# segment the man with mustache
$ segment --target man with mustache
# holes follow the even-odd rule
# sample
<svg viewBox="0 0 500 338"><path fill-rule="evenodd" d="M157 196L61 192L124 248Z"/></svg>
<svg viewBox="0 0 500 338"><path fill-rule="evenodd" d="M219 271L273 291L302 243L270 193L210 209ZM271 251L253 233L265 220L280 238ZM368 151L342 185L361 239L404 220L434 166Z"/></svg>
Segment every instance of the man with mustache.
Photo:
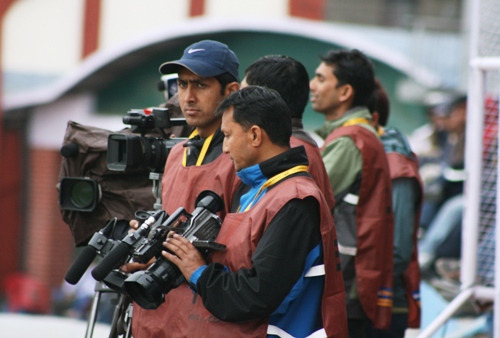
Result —
<svg viewBox="0 0 500 338"><path fill-rule="evenodd" d="M196 198L203 190L211 190L223 198L226 209L219 214L223 218L231 202L232 191L235 178L234 166L228 155L223 153L222 148L224 136L220 130L221 118L213 113L221 101L231 93L239 89L238 76L239 62L235 54L225 44L211 40L203 40L188 46L179 60L167 62L161 65L160 70L162 74L178 73L178 96L179 104L189 126L193 127L188 140L173 147L166 162L162 182L162 209L170 215L180 207L194 211ZM178 309L196 305L201 299L193 294L186 283L183 284L167 293L164 303L155 310L146 310L134 304L132 330L134 338L149 337L186 337L189 317ZM130 272L136 269L145 267L132 263L123 268Z"/></svg>

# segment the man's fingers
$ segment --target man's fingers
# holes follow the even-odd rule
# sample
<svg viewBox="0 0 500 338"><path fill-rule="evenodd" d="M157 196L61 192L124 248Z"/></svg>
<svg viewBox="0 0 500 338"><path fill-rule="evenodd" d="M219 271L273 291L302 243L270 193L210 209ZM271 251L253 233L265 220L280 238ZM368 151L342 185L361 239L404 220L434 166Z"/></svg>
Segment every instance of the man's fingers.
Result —
<svg viewBox="0 0 500 338"><path fill-rule="evenodd" d="M139 226L139 222L136 220L130 220L129 222L129 226L134 229L137 229Z"/></svg>
<svg viewBox="0 0 500 338"><path fill-rule="evenodd" d="M185 254L189 253L190 249L189 245L192 245L187 239L182 236L178 234L174 233L173 236L166 239L165 244L170 245L169 248L170 249L178 254L180 253Z"/></svg>

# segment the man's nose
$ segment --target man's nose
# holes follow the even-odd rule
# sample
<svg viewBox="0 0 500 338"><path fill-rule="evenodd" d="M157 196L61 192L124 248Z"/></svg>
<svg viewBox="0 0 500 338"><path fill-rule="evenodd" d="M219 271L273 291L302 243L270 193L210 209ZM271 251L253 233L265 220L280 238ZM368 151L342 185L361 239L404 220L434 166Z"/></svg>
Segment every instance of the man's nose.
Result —
<svg viewBox="0 0 500 338"><path fill-rule="evenodd" d="M188 85L186 89L185 96L185 100L189 102L192 102L196 100L195 92L194 89L192 85Z"/></svg>

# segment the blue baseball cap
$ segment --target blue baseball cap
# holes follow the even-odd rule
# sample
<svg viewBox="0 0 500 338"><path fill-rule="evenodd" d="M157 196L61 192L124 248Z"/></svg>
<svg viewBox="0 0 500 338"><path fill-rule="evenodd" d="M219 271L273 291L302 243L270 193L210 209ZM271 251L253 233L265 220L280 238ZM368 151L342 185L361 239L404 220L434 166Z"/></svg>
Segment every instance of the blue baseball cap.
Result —
<svg viewBox="0 0 500 338"><path fill-rule="evenodd" d="M209 40L202 40L191 45L186 48L180 60L167 62L162 64L159 69L160 73L164 74L177 73L180 67L184 67L201 77L212 77L220 75L227 72L233 76L236 82L239 78L238 72L239 62L234 52L230 50L228 46L217 41Z"/></svg>

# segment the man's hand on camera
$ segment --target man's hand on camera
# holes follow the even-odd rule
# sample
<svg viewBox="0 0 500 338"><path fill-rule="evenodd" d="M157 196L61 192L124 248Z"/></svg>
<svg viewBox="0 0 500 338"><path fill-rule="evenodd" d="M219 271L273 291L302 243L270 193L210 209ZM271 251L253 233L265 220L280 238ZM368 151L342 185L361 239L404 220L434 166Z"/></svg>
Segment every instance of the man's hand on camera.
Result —
<svg viewBox="0 0 500 338"><path fill-rule="evenodd" d="M125 264L120 267L120 270L127 273L132 273L141 270L145 270L156 261L155 257L153 257L149 262L144 264L142 263L138 263L134 262L128 263Z"/></svg>
<svg viewBox="0 0 500 338"><path fill-rule="evenodd" d="M189 281L193 272L206 263L201 253L194 246L191 242L182 236L172 231L168 235L166 241L163 243L164 247L171 251L172 253L166 251L162 251L162 255L177 266L181 271L185 278Z"/></svg>

